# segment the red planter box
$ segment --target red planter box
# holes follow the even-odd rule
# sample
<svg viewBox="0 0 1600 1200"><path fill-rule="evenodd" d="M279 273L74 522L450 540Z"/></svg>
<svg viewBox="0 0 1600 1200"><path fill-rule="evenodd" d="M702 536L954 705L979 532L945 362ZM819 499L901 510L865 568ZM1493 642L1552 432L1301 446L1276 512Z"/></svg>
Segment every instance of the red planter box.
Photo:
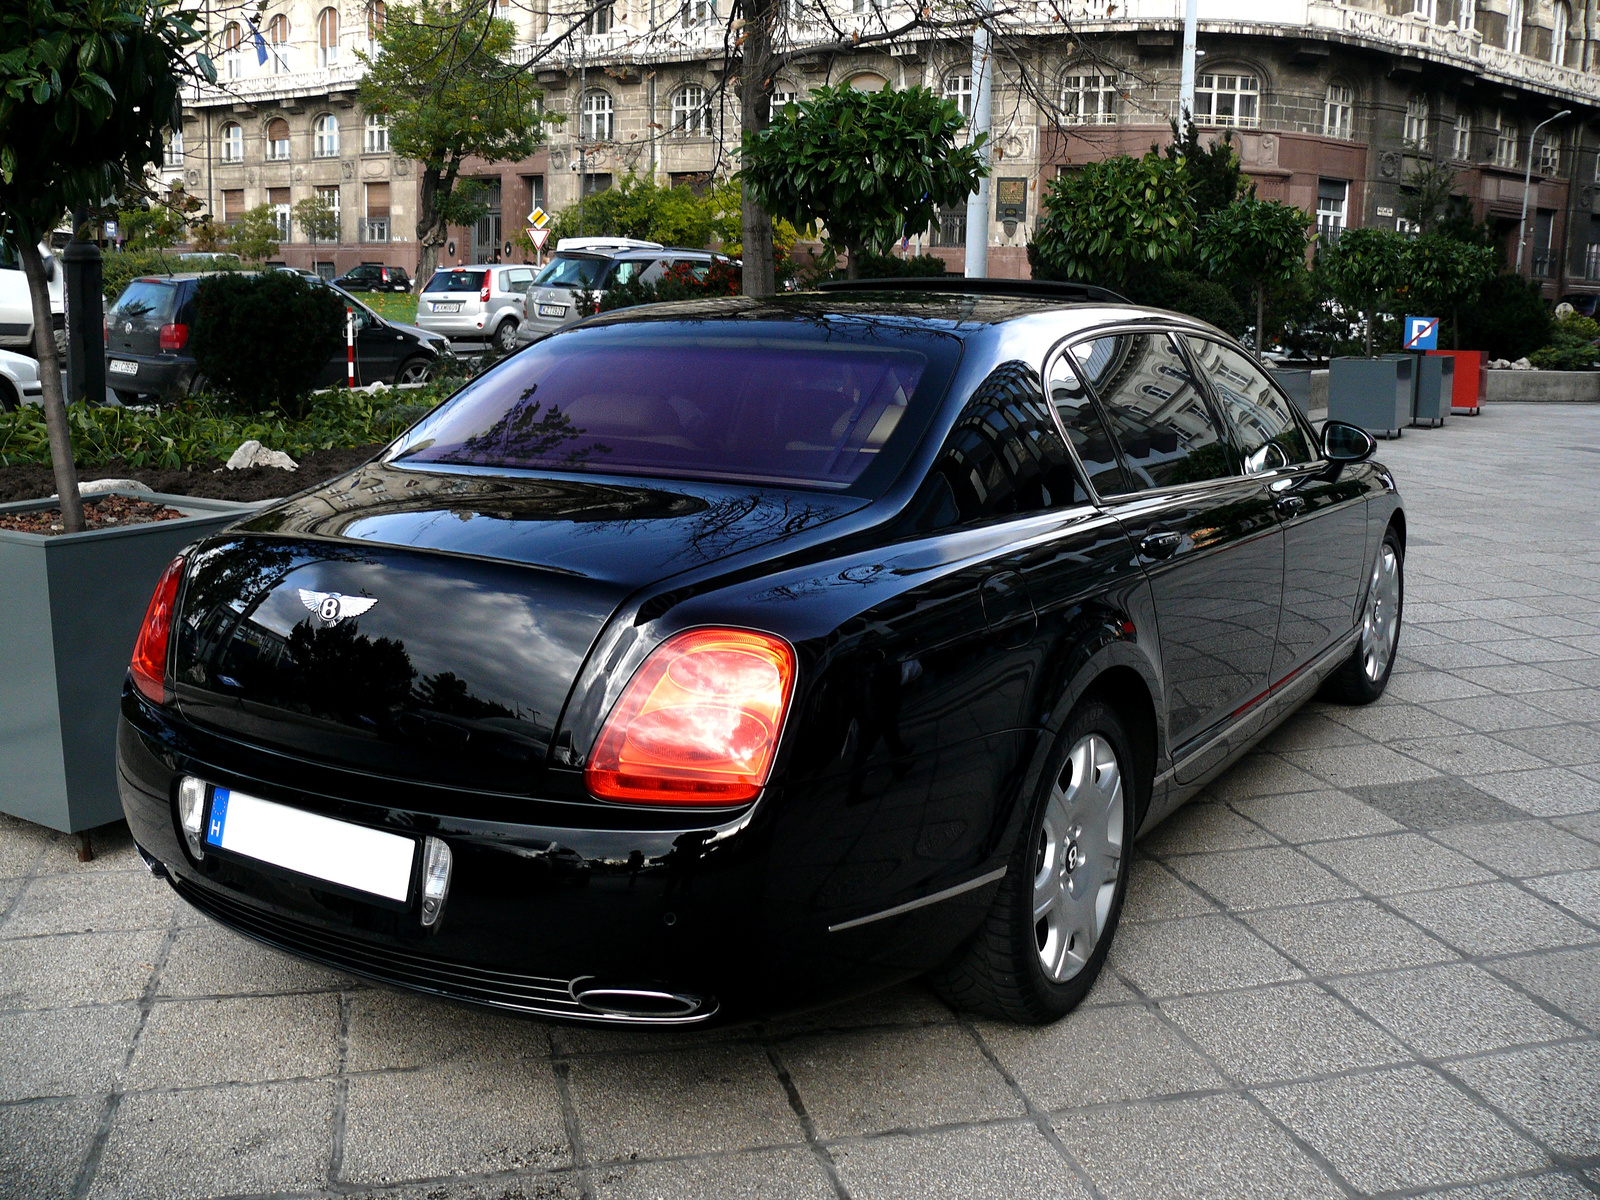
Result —
<svg viewBox="0 0 1600 1200"><path fill-rule="evenodd" d="M1487 355L1481 351L1429 350L1428 355L1450 356L1455 359L1451 405L1452 414L1478 415L1482 398L1486 389Z"/></svg>

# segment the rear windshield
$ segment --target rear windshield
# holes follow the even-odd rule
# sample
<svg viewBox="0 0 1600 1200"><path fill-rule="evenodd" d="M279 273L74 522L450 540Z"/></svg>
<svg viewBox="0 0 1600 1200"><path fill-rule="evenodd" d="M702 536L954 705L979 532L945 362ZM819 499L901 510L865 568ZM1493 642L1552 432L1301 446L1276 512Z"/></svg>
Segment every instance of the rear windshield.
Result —
<svg viewBox="0 0 1600 1200"><path fill-rule="evenodd" d="M557 254L534 281L536 286L556 286L578 288L593 288L612 259Z"/></svg>
<svg viewBox="0 0 1600 1200"><path fill-rule="evenodd" d="M173 284L147 280L136 280L131 282L112 307L111 312L127 317L143 317L151 321L167 321L174 313L178 289Z"/></svg>
<svg viewBox="0 0 1600 1200"><path fill-rule="evenodd" d="M455 292L478 291L485 285L487 272L479 270L441 270L434 274L424 289L425 292Z"/></svg>
<svg viewBox="0 0 1600 1200"><path fill-rule="evenodd" d="M395 462L653 475L835 488L851 486L892 443L896 460L908 452L942 394L959 349L953 337L893 338L860 336L860 331L770 326L771 335L732 330L722 333L676 324L650 327L612 327L550 338L493 369L413 430L388 458Z"/></svg>

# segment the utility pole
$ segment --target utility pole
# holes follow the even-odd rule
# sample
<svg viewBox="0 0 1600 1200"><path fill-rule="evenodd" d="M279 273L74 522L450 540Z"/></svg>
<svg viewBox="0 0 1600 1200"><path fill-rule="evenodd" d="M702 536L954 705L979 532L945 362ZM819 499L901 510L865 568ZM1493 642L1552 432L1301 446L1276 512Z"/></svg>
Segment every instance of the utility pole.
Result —
<svg viewBox="0 0 1600 1200"><path fill-rule="evenodd" d="M978 21L974 28L971 72L973 85L972 135L974 139L991 132L993 66L989 21L992 15L992 0L977 0ZM991 160L991 147L986 143L979 149L980 161L985 169L978 182L977 190L969 196L967 208L965 274L966 278L984 278L987 273L987 245L989 226L989 182L987 169Z"/></svg>
<svg viewBox="0 0 1600 1200"><path fill-rule="evenodd" d="M1181 67L1179 107L1180 136L1192 122L1195 96L1197 45L1197 14L1198 0L1186 0L1183 49Z"/></svg>
<svg viewBox="0 0 1600 1200"><path fill-rule="evenodd" d="M1531 183L1531 172L1535 142L1539 131L1546 125L1570 115L1572 110L1564 109L1535 126L1529 140L1521 214L1519 222L1519 238L1517 250L1515 273L1520 276L1523 258L1523 251L1527 238L1526 221Z"/></svg>
<svg viewBox="0 0 1600 1200"><path fill-rule="evenodd" d="M62 254L68 327L66 402L86 401L97 406L104 403L106 391L102 283L102 255L94 235L99 231L90 225L87 207L79 207L73 214L74 234Z"/></svg>
<svg viewBox="0 0 1600 1200"><path fill-rule="evenodd" d="M579 237L585 233L584 212L584 201L586 186L586 159L585 126L587 121L586 68L587 26L579 35L580 47L580 86L579 95L580 115L578 140L579 160Z"/></svg>

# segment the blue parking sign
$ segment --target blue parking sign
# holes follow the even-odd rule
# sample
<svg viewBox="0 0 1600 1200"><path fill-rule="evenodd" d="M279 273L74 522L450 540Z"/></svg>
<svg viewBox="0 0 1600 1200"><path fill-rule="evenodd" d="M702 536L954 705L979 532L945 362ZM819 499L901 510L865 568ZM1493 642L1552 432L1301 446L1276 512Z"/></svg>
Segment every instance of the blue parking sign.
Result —
<svg viewBox="0 0 1600 1200"><path fill-rule="evenodd" d="M1407 316L1405 320L1403 349L1409 351L1419 351L1438 349L1438 336L1439 318L1429 317Z"/></svg>

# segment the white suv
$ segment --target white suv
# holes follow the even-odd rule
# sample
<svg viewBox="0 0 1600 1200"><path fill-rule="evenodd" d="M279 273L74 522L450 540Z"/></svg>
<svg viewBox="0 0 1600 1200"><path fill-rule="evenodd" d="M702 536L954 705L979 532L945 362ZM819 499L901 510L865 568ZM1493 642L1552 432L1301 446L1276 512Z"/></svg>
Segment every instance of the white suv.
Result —
<svg viewBox="0 0 1600 1200"><path fill-rule="evenodd" d="M587 292L597 301L608 288L636 279L643 283L654 283L673 267L686 263L697 276L704 278L713 262L732 262L726 256L704 250L670 247L633 238L562 238L551 260L537 277L527 299L527 314L516 333L517 344L528 344L593 313L578 311L580 294Z"/></svg>
<svg viewBox="0 0 1600 1200"><path fill-rule="evenodd" d="M33 311L27 280L18 255L11 245L0 240L0 347L33 354ZM59 350L64 330L64 269L48 245L42 241L39 248L44 261L49 291L51 312Z"/></svg>

